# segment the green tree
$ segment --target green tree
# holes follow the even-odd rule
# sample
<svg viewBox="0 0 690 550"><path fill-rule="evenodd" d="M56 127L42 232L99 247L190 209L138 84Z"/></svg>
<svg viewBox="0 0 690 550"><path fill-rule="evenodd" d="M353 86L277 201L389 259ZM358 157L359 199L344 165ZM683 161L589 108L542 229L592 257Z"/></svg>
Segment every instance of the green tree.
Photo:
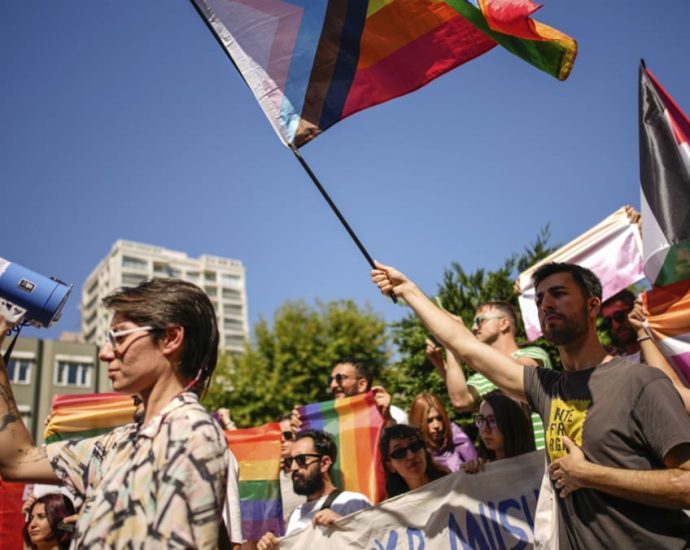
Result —
<svg viewBox="0 0 690 550"><path fill-rule="evenodd" d="M244 354L224 356L219 363L215 376L204 402L208 408L228 407L238 427L246 427L273 420L282 413L289 412L295 405L316 402L328 398L327 379L333 362L346 355L354 355L368 361L372 366L376 376L380 376L389 357L389 346L383 319L373 312L369 306L362 308L350 300L317 302L315 308L302 301L284 303L275 314L271 325L263 318L256 324L252 342L246 345Z"/></svg>
<svg viewBox="0 0 690 550"><path fill-rule="evenodd" d="M548 226L540 231L535 241L520 254L514 254L505 260L502 266L492 271L482 268L470 273L455 261L444 272L442 281L439 285L435 299L446 310L461 317L467 326L471 325L476 308L483 302L493 300L505 300L518 308L517 295L514 290L514 283L519 273L553 252L555 248L548 245L550 234ZM389 391L396 395L396 404L406 407L415 395L424 391L434 393L445 400L451 410L445 386L425 356L425 340L429 335L415 315L411 314L392 325L393 341L399 353L399 360L389 374L387 382ZM554 346L540 338L535 343L548 351L554 364L558 364L558 355ZM521 325L518 329L518 346L527 344L524 329ZM465 375L469 376L472 372L464 364Z"/></svg>

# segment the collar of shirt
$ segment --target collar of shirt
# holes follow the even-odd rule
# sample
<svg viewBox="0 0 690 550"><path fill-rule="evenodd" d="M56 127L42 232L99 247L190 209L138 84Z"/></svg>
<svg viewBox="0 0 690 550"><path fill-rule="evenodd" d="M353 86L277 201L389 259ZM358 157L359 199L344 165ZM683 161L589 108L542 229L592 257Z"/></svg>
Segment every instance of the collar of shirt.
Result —
<svg viewBox="0 0 690 550"><path fill-rule="evenodd" d="M198 396L192 392L183 392L175 397L162 409L160 413L139 429L139 427L136 423L134 428L139 430L138 437L153 439L160 430L160 426L166 416L179 408L188 405L193 405L198 404L199 400Z"/></svg>

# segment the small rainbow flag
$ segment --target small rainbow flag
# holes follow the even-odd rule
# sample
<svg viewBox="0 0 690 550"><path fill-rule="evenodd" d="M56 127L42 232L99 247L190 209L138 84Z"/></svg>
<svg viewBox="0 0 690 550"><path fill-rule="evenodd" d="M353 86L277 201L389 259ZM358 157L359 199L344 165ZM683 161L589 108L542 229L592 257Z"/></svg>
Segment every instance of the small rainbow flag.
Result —
<svg viewBox="0 0 690 550"><path fill-rule="evenodd" d="M378 450L378 442L384 421L376 406L373 391L360 395L303 406L299 409L302 421L302 429L316 429L328 432L335 437L338 448L338 456L331 474L334 482L340 489L362 493L368 497L371 502L377 503L384 499L385 491L384 477Z"/></svg>
<svg viewBox="0 0 690 550"><path fill-rule="evenodd" d="M280 478L281 432L279 423L269 423L258 427L234 430L225 432L229 447L239 463L239 486L242 523L242 532L244 540L258 540L265 533L270 531L279 536L283 534L285 529L280 488Z"/></svg>
<svg viewBox="0 0 690 550"><path fill-rule="evenodd" d="M479 0L429 0L191 0L251 90L283 142L298 147L308 142L337 122L359 111L411 92L458 66L487 52L498 44L540 69L563 81L570 74L577 51L576 41L563 33L528 18L539 7L530 0Z"/></svg>
<svg viewBox="0 0 690 550"><path fill-rule="evenodd" d="M46 443L69 439L80 439L97 436L106 433L119 426L133 422L133 417L135 410L131 396L112 393L101 393L99 394L60 395L55 395L52 402L52 414L49 424L45 427L44 436Z"/></svg>
<svg viewBox="0 0 690 550"><path fill-rule="evenodd" d="M642 294L643 302L650 314L646 321L659 348L675 368L684 384L690 387L690 279L660 287L656 287Z"/></svg>

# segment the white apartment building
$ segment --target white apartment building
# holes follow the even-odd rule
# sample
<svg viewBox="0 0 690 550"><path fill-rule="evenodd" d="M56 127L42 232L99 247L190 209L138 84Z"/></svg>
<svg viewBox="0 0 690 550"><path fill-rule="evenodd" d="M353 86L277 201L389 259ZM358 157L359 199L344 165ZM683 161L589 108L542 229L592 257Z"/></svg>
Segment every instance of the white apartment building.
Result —
<svg viewBox="0 0 690 550"><path fill-rule="evenodd" d="M204 255L196 259L188 257L186 253L119 239L113 246L107 257L102 260L86 280L82 288L81 309L81 330L84 341L99 344L104 341L112 315L101 304L101 299L111 291L122 286L135 286L145 280L155 277L170 277L179 278L196 284L204 290L211 300L216 311L220 336L220 348L225 351L241 352L248 333L248 318L244 268L240 260Z"/></svg>

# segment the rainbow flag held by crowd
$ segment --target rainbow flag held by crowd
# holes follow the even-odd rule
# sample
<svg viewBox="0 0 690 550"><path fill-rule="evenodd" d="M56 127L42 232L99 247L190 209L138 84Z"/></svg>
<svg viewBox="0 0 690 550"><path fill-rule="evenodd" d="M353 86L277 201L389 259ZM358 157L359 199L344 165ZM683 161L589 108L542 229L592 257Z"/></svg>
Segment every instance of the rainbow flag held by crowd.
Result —
<svg viewBox="0 0 690 550"><path fill-rule="evenodd" d="M191 0L255 96L283 143L299 147L308 142L337 122L357 112L416 90L450 70L487 52L498 44L542 70L562 80L570 74L578 47L572 38L529 17L540 6L526 0L438 0Z"/></svg>
<svg viewBox="0 0 690 550"><path fill-rule="evenodd" d="M690 120L646 67L642 64L640 68L639 114L642 230L645 261L645 274L655 287L663 286L690 278Z"/></svg>
<svg viewBox="0 0 690 550"><path fill-rule="evenodd" d="M133 418L135 410L131 396L112 393L94 394L58 395L53 397L51 418L43 433L46 443L69 439L80 439L97 436L106 433L119 426L133 422Z"/></svg>
<svg viewBox="0 0 690 550"><path fill-rule="evenodd" d="M384 499L385 488L382 468L377 444L384 423L383 418L376 407L373 392L360 395L307 405L300 408L303 429L316 429L326 431L335 437L338 448L338 456L331 473L334 482L340 489L362 493L368 497L373 504Z"/></svg>
<svg viewBox="0 0 690 550"><path fill-rule="evenodd" d="M230 449L238 461L240 502L242 521L242 535L245 540L258 540L265 533L270 531L279 536L285 532L280 484L281 431L279 423L269 423L258 427L234 430L224 432Z"/></svg>
<svg viewBox="0 0 690 550"><path fill-rule="evenodd" d="M657 344L662 352L669 360L679 374L685 385L690 387L690 279L661 287L654 288L642 294L643 301L650 314L647 320L647 324Z"/></svg>

